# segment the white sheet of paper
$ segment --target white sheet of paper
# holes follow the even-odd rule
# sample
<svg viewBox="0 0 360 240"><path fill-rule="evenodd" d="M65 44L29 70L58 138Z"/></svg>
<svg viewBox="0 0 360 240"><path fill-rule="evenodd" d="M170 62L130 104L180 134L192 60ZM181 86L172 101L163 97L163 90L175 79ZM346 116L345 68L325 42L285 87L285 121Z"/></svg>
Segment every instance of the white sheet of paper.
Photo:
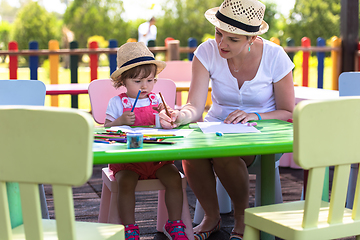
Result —
<svg viewBox="0 0 360 240"><path fill-rule="evenodd" d="M226 124L222 122L197 122L198 126L199 126L203 133L214 133L218 132L227 133L259 133L260 131L254 127L252 126L247 126L247 124L240 124L242 123L234 124Z"/></svg>
<svg viewBox="0 0 360 240"><path fill-rule="evenodd" d="M122 126L111 127L110 130L114 130L115 131L120 130L124 132L140 132L146 135L157 134L155 135L162 134L167 134L165 135L172 134L178 136L182 136L186 137L195 129L166 129L146 128L132 128L129 126L124 126L126 125Z"/></svg>

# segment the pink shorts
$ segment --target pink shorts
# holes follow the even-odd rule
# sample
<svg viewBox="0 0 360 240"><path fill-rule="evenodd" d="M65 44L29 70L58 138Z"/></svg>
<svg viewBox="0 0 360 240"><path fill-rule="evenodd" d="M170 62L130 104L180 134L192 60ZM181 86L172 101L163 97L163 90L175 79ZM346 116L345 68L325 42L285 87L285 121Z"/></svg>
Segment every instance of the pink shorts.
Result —
<svg viewBox="0 0 360 240"><path fill-rule="evenodd" d="M172 164L175 162L173 161L163 161L161 162L147 162L135 163L115 164L109 164L109 168L113 171L113 177L118 171L125 170L129 170L134 172L138 174L139 176L139 180L152 179L156 179L156 171L163 166L168 164Z"/></svg>

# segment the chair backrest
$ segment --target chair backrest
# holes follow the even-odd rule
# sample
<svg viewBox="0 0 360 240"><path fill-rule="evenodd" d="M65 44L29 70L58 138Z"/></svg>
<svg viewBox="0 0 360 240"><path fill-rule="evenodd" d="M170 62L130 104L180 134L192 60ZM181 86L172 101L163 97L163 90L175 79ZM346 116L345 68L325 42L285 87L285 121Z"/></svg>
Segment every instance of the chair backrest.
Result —
<svg viewBox="0 0 360 240"><path fill-rule="evenodd" d="M52 185L58 234L64 234L63 239L73 239L65 236L73 235L75 219L72 192L72 186L79 186L83 184L90 178L92 173L93 159L92 147L93 143L93 120L91 115L80 110L37 106L0 106L0 131L3 137L0 138L0 151L1 155L0 168L0 239L6 239L11 233L11 228L6 191L5 182L18 182L19 184L26 239L41 239L42 232L41 215L38 184L42 183Z"/></svg>
<svg viewBox="0 0 360 240"><path fill-rule="evenodd" d="M360 72L344 72L340 74L339 79L339 96L360 96Z"/></svg>
<svg viewBox="0 0 360 240"><path fill-rule="evenodd" d="M34 105L43 106L45 101L46 89L45 85L42 81L36 80L0 80L0 105Z"/></svg>
<svg viewBox="0 0 360 240"><path fill-rule="evenodd" d="M126 88L122 87L115 89L111 80L112 79L100 79L98 80L93 80L89 85L88 91L91 105L91 109L93 117L96 122L100 124L104 124L106 115L106 110L110 99L115 96L121 93L126 92ZM174 81L167 79L163 79L159 78L156 83L152 91L157 94L161 92L166 102L166 104L172 108L174 108L175 104L176 88Z"/></svg>
<svg viewBox="0 0 360 240"><path fill-rule="evenodd" d="M170 79L176 82L182 82L191 81L192 75L192 62L190 61L166 61L166 66L163 71L159 73L158 77L161 78L165 78Z"/></svg>
<svg viewBox="0 0 360 240"><path fill-rule="evenodd" d="M325 173L325 168L329 166L335 166L334 177L332 187L330 203L330 208L327 210L322 209L321 212L328 212L328 223L341 223L343 218L351 163L360 163L360 151L358 151L359 144L358 140L360 135L360 126L359 122L360 116L360 97L341 97L337 99L318 101L306 100L299 103L295 108L293 116L294 131L293 154L295 163L304 169L309 169L308 183L306 192L305 207L303 222L303 227L315 227L318 221L321 204L322 191ZM359 185L357 185L353 210L353 218L359 218L360 213L357 207L360 203L359 192ZM344 119L344 115L349 117Z"/></svg>

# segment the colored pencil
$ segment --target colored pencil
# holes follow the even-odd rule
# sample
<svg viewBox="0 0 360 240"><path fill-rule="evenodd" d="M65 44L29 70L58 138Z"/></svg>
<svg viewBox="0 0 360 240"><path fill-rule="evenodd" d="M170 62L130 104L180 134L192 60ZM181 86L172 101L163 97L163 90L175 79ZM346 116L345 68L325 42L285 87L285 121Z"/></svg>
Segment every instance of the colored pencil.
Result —
<svg viewBox="0 0 360 240"><path fill-rule="evenodd" d="M161 141L157 141L147 140L143 140L143 143L156 144L175 144L175 142L171 142Z"/></svg>
<svg viewBox="0 0 360 240"><path fill-rule="evenodd" d="M171 117L171 116L169 112L163 97L160 91L159 94L163 103L163 104L165 108L166 114L167 114L170 119ZM172 122L171 120L171 124L174 124L173 120Z"/></svg>
<svg viewBox="0 0 360 240"><path fill-rule="evenodd" d="M140 95L141 91L140 89L139 91L136 98L133 106L131 110L131 112L133 112L136 104Z"/></svg>

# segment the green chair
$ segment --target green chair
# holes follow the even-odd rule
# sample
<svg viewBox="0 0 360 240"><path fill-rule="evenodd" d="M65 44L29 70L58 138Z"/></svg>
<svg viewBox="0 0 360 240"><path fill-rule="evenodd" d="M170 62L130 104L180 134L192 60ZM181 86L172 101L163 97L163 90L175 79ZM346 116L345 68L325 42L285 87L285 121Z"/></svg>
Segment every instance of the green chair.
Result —
<svg viewBox="0 0 360 240"><path fill-rule="evenodd" d="M85 183L91 177L93 164L93 155L92 151L93 139L93 119L89 114L79 110L36 106L11 106L0 106L0 131L4 137L0 138L0 151L1 155L0 170L0 239L10 240L15 239L38 240L49 239L68 240L85 239L89 240L112 239L124 239L124 229L122 225L81 222L75 222L73 197L72 196L72 186L79 186ZM7 198L6 182L19 182L23 219L23 224L11 229L9 206ZM41 219L41 215L38 184L40 183L52 185L56 220L52 219Z"/></svg>
<svg viewBox="0 0 360 240"><path fill-rule="evenodd" d="M360 126L358 122L360 118L360 97L340 97L339 99L319 101L302 101L296 107L293 115L294 133L293 154L295 163L304 169L309 170L308 184L306 190L306 197L304 201L289 202L280 204L245 209L245 225L244 240L259 239L259 232L262 231L283 239L301 240L320 239L335 239L353 236L360 240L360 211L357 207L360 203L359 180L356 187L353 210L345 207L351 164L360 163L360 151L358 151L358 140L360 133ZM326 168L334 165L334 174L330 202L321 201ZM344 119L350 112L351 116Z"/></svg>
<svg viewBox="0 0 360 240"><path fill-rule="evenodd" d="M6 80L0 80L0 105L23 105L44 106L45 100L46 90L46 86L42 81L34 80L18 80L8 79ZM15 227L22 224L22 216L20 199L19 192L19 188L18 183L12 182L7 183L8 200L12 203L9 207L12 227ZM39 189L40 198L42 214L42 218L47 219L49 218L49 213L48 211L44 187L41 183Z"/></svg>

